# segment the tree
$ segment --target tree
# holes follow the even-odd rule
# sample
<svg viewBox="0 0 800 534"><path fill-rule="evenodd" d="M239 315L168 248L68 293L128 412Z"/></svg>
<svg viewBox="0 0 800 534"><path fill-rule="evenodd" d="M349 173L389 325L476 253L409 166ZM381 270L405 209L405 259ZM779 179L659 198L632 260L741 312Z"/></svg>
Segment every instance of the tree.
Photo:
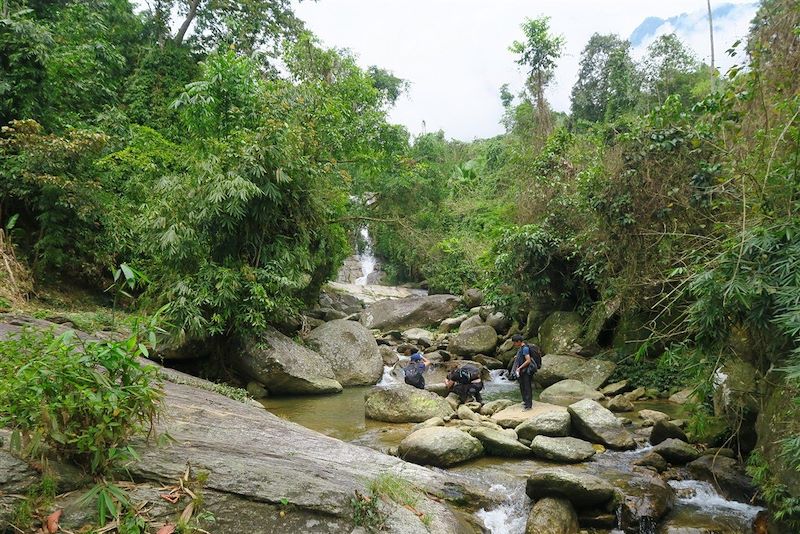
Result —
<svg viewBox="0 0 800 534"><path fill-rule="evenodd" d="M367 74L372 80L374 86L383 96L387 104L393 105L402 93L407 90L409 84L407 81L397 77L391 72L376 66L370 66L367 70Z"/></svg>
<svg viewBox="0 0 800 534"><path fill-rule="evenodd" d="M661 36L650 44L642 64L645 98L648 107L662 104L670 94L677 94L685 100L689 97L698 75L698 61L674 33Z"/></svg>
<svg viewBox="0 0 800 534"><path fill-rule="evenodd" d="M594 122L613 119L634 107L638 89L638 77L635 65L630 56L630 43L613 34L602 35L595 33L590 39L582 53L578 80L572 89L571 100L572 115L574 119L581 119Z"/></svg>
<svg viewBox="0 0 800 534"><path fill-rule="evenodd" d="M509 49L512 52L519 55L516 61L519 65L529 69L527 81L528 89L535 100L540 124L544 131L549 131L550 122L548 109L544 96L544 91L547 85L553 78L556 61L560 58L565 41L563 36L555 36L550 34L549 17L541 17L537 19L528 19L521 25L525 37L525 41L514 41Z"/></svg>

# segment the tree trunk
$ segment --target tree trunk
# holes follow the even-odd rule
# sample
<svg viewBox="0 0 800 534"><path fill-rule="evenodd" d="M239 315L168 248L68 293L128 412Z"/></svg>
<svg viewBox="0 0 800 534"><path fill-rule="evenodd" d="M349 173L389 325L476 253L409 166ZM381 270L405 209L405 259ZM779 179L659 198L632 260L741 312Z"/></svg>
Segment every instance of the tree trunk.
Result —
<svg viewBox="0 0 800 534"><path fill-rule="evenodd" d="M188 11L186 17L174 39L177 45L181 45L190 25L196 16L197 10L200 0L191 0Z"/></svg>
<svg viewBox="0 0 800 534"><path fill-rule="evenodd" d="M711 88L713 92L715 84L715 55L714 48L713 27L712 14L711 1L707 0L710 39L711 53L710 57L711 61Z"/></svg>

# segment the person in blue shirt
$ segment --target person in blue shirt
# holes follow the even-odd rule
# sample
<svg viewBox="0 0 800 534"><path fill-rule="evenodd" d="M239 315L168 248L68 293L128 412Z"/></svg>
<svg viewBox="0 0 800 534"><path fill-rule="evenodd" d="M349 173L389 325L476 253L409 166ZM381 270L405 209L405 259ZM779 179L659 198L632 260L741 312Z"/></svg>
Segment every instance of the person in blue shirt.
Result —
<svg viewBox="0 0 800 534"><path fill-rule="evenodd" d="M524 410L528 410L532 408L532 398L533 394L532 387L532 381L533 375L538 368L536 363L533 359L531 348L523 339L522 335L516 334L512 338L512 342L518 350L515 358L514 367L515 368L523 401Z"/></svg>
<svg viewBox="0 0 800 534"><path fill-rule="evenodd" d="M431 362L420 352L418 350L412 354L413 350L409 348L406 352L406 355L410 355L410 363L404 367L404 379L405 383L419 389L425 389L425 382L423 374Z"/></svg>

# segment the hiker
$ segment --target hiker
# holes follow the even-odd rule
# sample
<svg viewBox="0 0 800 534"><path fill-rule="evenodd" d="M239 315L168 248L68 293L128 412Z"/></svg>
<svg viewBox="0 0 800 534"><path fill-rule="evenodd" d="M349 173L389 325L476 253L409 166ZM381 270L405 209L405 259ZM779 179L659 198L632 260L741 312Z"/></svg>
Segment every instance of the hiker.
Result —
<svg viewBox="0 0 800 534"><path fill-rule="evenodd" d="M484 386L481 377L480 369L471 365L465 364L449 372L445 380L446 385L448 390L459 395L461 404L465 403L468 396L472 395L479 404L482 400L480 392Z"/></svg>
<svg viewBox="0 0 800 534"><path fill-rule="evenodd" d="M410 356L410 363L404 367L404 377L405 383L419 389L425 389L425 382L423 374L431 362L421 353L417 349L416 353L412 348L408 348L405 352L407 356Z"/></svg>
<svg viewBox="0 0 800 534"><path fill-rule="evenodd" d="M521 334L515 334L512 338L513 345L518 349L512 370L512 375L518 376L519 386L523 401L523 410L529 410L532 408L532 384L533 374L538 370L541 365L541 352L538 346L525 343Z"/></svg>

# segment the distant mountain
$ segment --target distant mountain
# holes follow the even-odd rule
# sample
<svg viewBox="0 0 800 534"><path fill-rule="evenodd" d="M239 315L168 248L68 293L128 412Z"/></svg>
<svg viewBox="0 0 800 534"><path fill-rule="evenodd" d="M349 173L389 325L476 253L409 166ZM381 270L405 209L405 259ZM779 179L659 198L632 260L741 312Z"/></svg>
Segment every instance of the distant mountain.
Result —
<svg viewBox="0 0 800 534"><path fill-rule="evenodd" d="M707 31L707 10L699 10L691 13L684 13L665 19L657 17L648 17L633 31L629 39L634 48L648 44L652 39L661 33L675 32L681 38L702 31ZM715 33L732 21L738 19L744 15L753 16L759 4L755 3L737 4L728 3L717 6L711 10Z"/></svg>

